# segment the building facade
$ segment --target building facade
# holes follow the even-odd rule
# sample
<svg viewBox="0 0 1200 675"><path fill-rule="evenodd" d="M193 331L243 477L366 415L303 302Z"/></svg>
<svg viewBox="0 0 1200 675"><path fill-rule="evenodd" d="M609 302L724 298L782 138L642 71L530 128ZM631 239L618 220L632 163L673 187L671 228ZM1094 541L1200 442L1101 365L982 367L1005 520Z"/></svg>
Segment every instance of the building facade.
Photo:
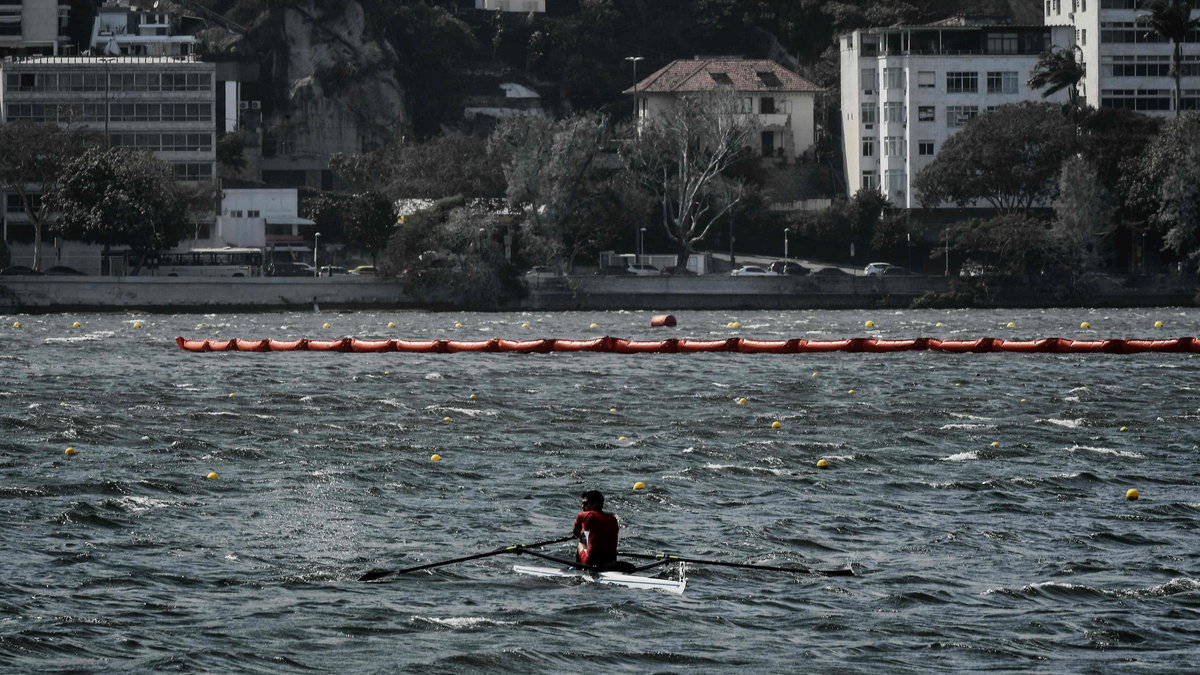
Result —
<svg viewBox="0 0 1200 675"><path fill-rule="evenodd" d="M60 45L67 42L66 32L70 3L56 0L0 0L0 54L24 54L29 53L58 54Z"/></svg>
<svg viewBox="0 0 1200 675"><path fill-rule="evenodd" d="M195 248L218 248L227 246L263 248L272 260L276 258L275 254L311 254L311 248L304 242L312 240L315 221L299 217L297 189L278 189L256 188L252 189L227 189L222 191L221 209L210 237L192 242Z"/></svg>
<svg viewBox="0 0 1200 675"><path fill-rule="evenodd" d="M972 118L1004 104L1030 100L1067 101L1065 91L1046 100L1025 85L1042 53L1054 47L1070 47L1073 43L1073 29L1063 26L977 25L958 18L937 24L864 29L839 36L844 167L849 195L861 189L879 189L896 208L925 208L911 187L914 177L931 161L944 142Z"/></svg>
<svg viewBox="0 0 1200 675"><path fill-rule="evenodd" d="M1174 116L1175 81L1170 75L1172 44L1153 34L1147 26L1138 22L1140 0L1044 0L1045 23L1050 26L1065 26L1073 30L1081 59L1085 65L1085 76L1079 87L1081 97L1092 107L1127 108L1149 115ZM1192 31L1183 47L1181 110L1198 109L1200 102L1200 31ZM1200 14L1200 9L1192 9L1193 18Z"/></svg>
<svg viewBox="0 0 1200 675"><path fill-rule="evenodd" d="M679 97L691 94L729 90L739 99L744 114L756 116L760 132L756 149L761 156L780 159L789 162L797 160L811 150L815 142L815 98L822 88L773 61L727 58L676 60L641 81L623 93L635 97L638 120L651 118L670 108Z"/></svg>
<svg viewBox="0 0 1200 675"><path fill-rule="evenodd" d="M172 35L169 13L155 10L143 11L132 8L121 2L109 2L98 8L90 41L91 54L146 56L175 56L192 54L196 40L195 35Z"/></svg>

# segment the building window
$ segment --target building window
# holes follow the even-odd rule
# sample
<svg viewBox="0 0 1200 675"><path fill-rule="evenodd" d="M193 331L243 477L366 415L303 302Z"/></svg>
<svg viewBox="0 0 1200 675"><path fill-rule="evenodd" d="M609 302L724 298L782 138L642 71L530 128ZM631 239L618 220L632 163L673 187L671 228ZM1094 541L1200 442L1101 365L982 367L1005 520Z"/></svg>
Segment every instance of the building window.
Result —
<svg viewBox="0 0 1200 675"><path fill-rule="evenodd" d="M885 122L894 123L902 123L906 121L905 116L904 102L887 102L884 110Z"/></svg>
<svg viewBox="0 0 1200 675"><path fill-rule="evenodd" d="M918 71L918 88L923 89L931 89L936 87L936 72L932 71Z"/></svg>
<svg viewBox="0 0 1200 675"><path fill-rule="evenodd" d="M978 106L948 106L946 110L947 128L961 128L969 121L978 115Z"/></svg>
<svg viewBox="0 0 1200 675"><path fill-rule="evenodd" d="M904 89L904 72L902 68L896 67L886 67L884 71L885 84L887 89Z"/></svg>
<svg viewBox="0 0 1200 675"><path fill-rule="evenodd" d="M1017 72L1002 71L1004 72L987 72L987 93L1014 94L1018 93L1018 85Z"/></svg>
<svg viewBox="0 0 1200 675"><path fill-rule="evenodd" d="M918 120L921 122L935 122L935 106L918 106Z"/></svg>
<svg viewBox="0 0 1200 675"><path fill-rule="evenodd" d="M888 188L890 192L903 194L905 187L905 172L902 170L887 170L886 175Z"/></svg>
<svg viewBox="0 0 1200 675"><path fill-rule="evenodd" d="M904 137L900 136L890 136L885 138L885 156L894 157L905 157L905 148Z"/></svg>
<svg viewBox="0 0 1200 675"><path fill-rule="evenodd" d="M918 155L923 156L933 156L935 153L935 143L931 140L918 141Z"/></svg>
<svg viewBox="0 0 1200 675"><path fill-rule="evenodd" d="M229 210L229 217L234 218L240 218L244 217L244 212L241 210Z"/></svg>
<svg viewBox="0 0 1200 675"><path fill-rule="evenodd" d="M876 69L872 68L868 68L861 71L862 85L862 90L864 94L872 94L876 89Z"/></svg>
<svg viewBox="0 0 1200 675"><path fill-rule="evenodd" d="M1141 111L1165 111L1171 109L1172 90L1138 89L1106 89L1101 91L1101 105L1105 107L1130 109Z"/></svg>
<svg viewBox="0 0 1200 675"><path fill-rule="evenodd" d="M869 129L874 127L877 122L877 107L875 103L863 103L861 106L861 119L864 126Z"/></svg>
<svg viewBox="0 0 1200 675"><path fill-rule="evenodd" d="M1014 32L1004 32L1002 33L991 33L987 34L986 43L986 49L988 54L1015 54L1019 53L1019 45L1018 34Z"/></svg>
<svg viewBox="0 0 1200 675"><path fill-rule="evenodd" d="M864 170L862 173L862 189L879 191L879 180L877 172L874 170Z"/></svg>
<svg viewBox="0 0 1200 675"><path fill-rule="evenodd" d="M947 93L976 93L978 90L978 73L974 72L948 72L946 77L947 87Z"/></svg>
<svg viewBox="0 0 1200 675"><path fill-rule="evenodd" d="M871 138L864 138L862 141L862 157L873 157L875 154L875 140Z"/></svg>
<svg viewBox="0 0 1200 675"><path fill-rule="evenodd" d="M261 212L258 210L247 210L247 217L252 218L257 218L261 217Z"/></svg>

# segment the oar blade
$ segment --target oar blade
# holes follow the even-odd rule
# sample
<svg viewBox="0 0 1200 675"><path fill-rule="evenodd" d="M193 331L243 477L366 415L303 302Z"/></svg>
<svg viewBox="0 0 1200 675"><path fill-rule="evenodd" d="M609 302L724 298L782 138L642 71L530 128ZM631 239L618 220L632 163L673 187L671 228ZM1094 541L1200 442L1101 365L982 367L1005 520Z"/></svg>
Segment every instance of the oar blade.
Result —
<svg viewBox="0 0 1200 675"><path fill-rule="evenodd" d="M857 576L855 572L851 569L839 569L837 570L810 570L815 574L822 576L833 577L850 577Z"/></svg>
<svg viewBox="0 0 1200 675"><path fill-rule="evenodd" d="M358 578L358 581L365 582L373 581L393 573L393 570L381 569L374 569L365 573Z"/></svg>

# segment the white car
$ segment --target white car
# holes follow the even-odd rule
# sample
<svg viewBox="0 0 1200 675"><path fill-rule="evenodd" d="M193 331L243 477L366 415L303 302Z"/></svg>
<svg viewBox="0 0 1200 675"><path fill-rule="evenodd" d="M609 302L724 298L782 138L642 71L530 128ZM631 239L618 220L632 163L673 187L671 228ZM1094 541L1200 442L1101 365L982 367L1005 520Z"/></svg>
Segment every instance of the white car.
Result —
<svg viewBox="0 0 1200 675"><path fill-rule="evenodd" d="M658 276L661 274L661 270L656 266L648 264L631 264L626 267L628 273L639 276Z"/></svg>
<svg viewBox="0 0 1200 675"><path fill-rule="evenodd" d="M868 276L882 276L885 270L894 266L892 264L884 262L876 262L870 263L864 268L864 274Z"/></svg>
<svg viewBox="0 0 1200 675"><path fill-rule="evenodd" d="M732 271L730 276L779 276L777 273L756 265L745 265L738 269Z"/></svg>

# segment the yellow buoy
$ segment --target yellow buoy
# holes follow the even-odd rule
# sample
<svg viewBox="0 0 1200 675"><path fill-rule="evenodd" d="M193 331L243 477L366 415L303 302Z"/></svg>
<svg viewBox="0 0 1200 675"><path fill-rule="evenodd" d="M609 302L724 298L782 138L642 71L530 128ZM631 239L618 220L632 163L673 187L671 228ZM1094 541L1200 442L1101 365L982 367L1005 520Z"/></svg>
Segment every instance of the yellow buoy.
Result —
<svg viewBox="0 0 1200 675"><path fill-rule="evenodd" d="M473 393L471 394L470 394L468 398L471 400L475 400L477 397L477 395Z"/></svg>
<svg viewBox="0 0 1200 675"><path fill-rule="evenodd" d="M627 441L627 437L625 436L620 436L618 439L618 441Z"/></svg>
<svg viewBox="0 0 1200 675"><path fill-rule="evenodd" d="M1016 324L1017 323L1009 321L1007 325L1008 328L1015 328L1016 326Z"/></svg>
<svg viewBox="0 0 1200 675"><path fill-rule="evenodd" d="M775 429L779 429L782 427L782 423L779 421L773 421L771 425L771 428Z"/></svg>
<svg viewBox="0 0 1200 675"><path fill-rule="evenodd" d="M633 489L636 490L642 490L646 487L644 483L640 481L638 481L633 485Z"/></svg>
<svg viewBox="0 0 1200 675"><path fill-rule="evenodd" d="M78 328L81 327L81 323L77 321L72 324L73 329L74 328Z"/></svg>
<svg viewBox="0 0 1200 675"><path fill-rule="evenodd" d="M875 322L871 320L867 320L864 325L868 328L872 328L875 327Z"/></svg>
<svg viewBox="0 0 1200 675"><path fill-rule="evenodd" d="M1155 320L1154 327L1157 328L1162 328L1165 324L1160 320L1156 321Z"/></svg>
<svg viewBox="0 0 1200 675"><path fill-rule="evenodd" d="M740 397L736 402L740 405L748 403L748 399L744 397Z"/></svg>
<svg viewBox="0 0 1200 675"><path fill-rule="evenodd" d="M998 447L1000 446L1000 442L996 441L994 441L991 443L991 447Z"/></svg>
<svg viewBox="0 0 1200 675"><path fill-rule="evenodd" d="M76 450L72 447L69 447L65 449L64 454L68 455L68 456L76 454Z"/></svg>
<svg viewBox="0 0 1200 675"><path fill-rule="evenodd" d="M459 322L457 322L454 324L454 328L461 328L465 325Z"/></svg>
<svg viewBox="0 0 1200 675"><path fill-rule="evenodd" d="M595 329L599 328L599 324L595 323L591 323L589 327L591 329Z"/></svg>
<svg viewBox="0 0 1200 675"><path fill-rule="evenodd" d="M1128 428L1126 426L1122 426L1121 428L1120 426L1120 431L1123 432L1127 431Z"/></svg>
<svg viewBox="0 0 1200 675"><path fill-rule="evenodd" d="M237 396L236 393L231 393L227 396L230 398L234 398Z"/></svg>
<svg viewBox="0 0 1200 675"><path fill-rule="evenodd" d="M522 328L529 328L531 327L530 323L526 322L523 322L521 325Z"/></svg>
<svg viewBox="0 0 1200 675"><path fill-rule="evenodd" d="M443 419L444 422L451 422L452 420L453 419L449 416L445 416Z"/></svg>
<svg viewBox="0 0 1200 675"><path fill-rule="evenodd" d="M140 322L134 322L132 325L133 328L142 328L143 324Z"/></svg>
<svg viewBox="0 0 1200 675"><path fill-rule="evenodd" d="M735 321L727 323L729 324L726 325L731 328L741 328L742 326L743 325L739 322Z"/></svg>
<svg viewBox="0 0 1200 675"><path fill-rule="evenodd" d="M17 321L15 321L12 325L13 328L21 328L22 326L21 322Z"/></svg>
<svg viewBox="0 0 1200 675"><path fill-rule="evenodd" d="M331 328L331 324L329 322L325 322L324 324L323 322L322 328L327 329Z"/></svg>
<svg viewBox="0 0 1200 675"><path fill-rule="evenodd" d="M818 377L820 376L819 372L814 371L812 374L812 377Z"/></svg>
<svg viewBox="0 0 1200 675"><path fill-rule="evenodd" d="M610 408L609 412L614 413L618 411L618 409L614 407L613 407L611 408Z"/></svg>
<svg viewBox="0 0 1200 675"><path fill-rule="evenodd" d="M935 325L935 327L944 327L944 324L941 322L937 322Z"/></svg>
<svg viewBox="0 0 1200 675"><path fill-rule="evenodd" d="M385 371L384 370L383 375L387 376L391 374L391 371Z"/></svg>
<svg viewBox="0 0 1200 675"><path fill-rule="evenodd" d="M433 454L430 458L430 460L435 462L443 460L440 454Z"/></svg>
<svg viewBox="0 0 1200 675"><path fill-rule="evenodd" d="M816 464L817 468L822 469L826 469L830 466L829 462L825 459L819 459Z"/></svg>
<svg viewBox="0 0 1200 675"><path fill-rule="evenodd" d="M198 323L196 326L197 329L200 329L205 327L205 324L201 323Z"/></svg>
<svg viewBox="0 0 1200 675"><path fill-rule="evenodd" d="M393 321L389 321L387 325L387 327L391 328L395 328L396 327L396 323Z"/></svg>
<svg viewBox="0 0 1200 675"><path fill-rule="evenodd" d="M856 391L855 389L849 389L848 392L849 394L853 394L857 392Z"/></svg>
<svg viewBox="0 0 1200 675"><path fill-rule="evenodd" d="M219 478L219 475L215 472L211 472L207 474L207 478L210 479L215 479Z"/></svg>
<svg viewBox="0 0 1200 675"><path fill-rule="evenodd" d="M1140 495L1139 490L1130 488L1126 493L1126 499L1131 501L1139 499Z"/></svg>
<svg viewBox="0 0 1200 675"><path fill-rule="evenodd" d="M1082 322L1081 321L1080 328L1083 329L1089 329L1090 327L1090 323L1086 321Z"/></svg>
<svg viewBox="0 0 1200 675"><path fill-rule="evenodd" d="M1022 403L1027 403L1028 401L1029 400L1025 398L1021 398L1020 401Z"/></svg>

